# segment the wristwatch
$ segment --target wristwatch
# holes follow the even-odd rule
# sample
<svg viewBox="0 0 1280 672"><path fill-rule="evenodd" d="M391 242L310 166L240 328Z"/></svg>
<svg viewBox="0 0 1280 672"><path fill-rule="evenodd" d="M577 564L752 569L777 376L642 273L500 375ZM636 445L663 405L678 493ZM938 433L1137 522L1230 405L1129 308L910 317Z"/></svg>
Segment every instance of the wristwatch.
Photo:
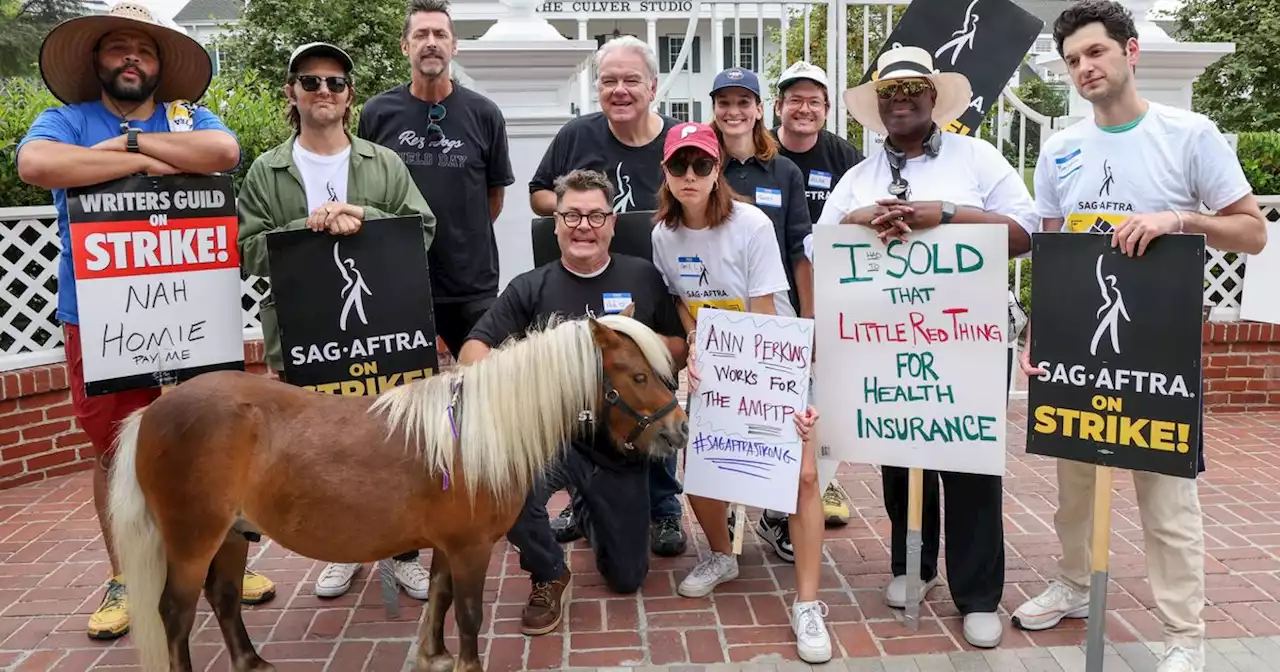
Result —
<svg viewBox="0 0 1280 672"><path fill-rule="evenodd" d="M139 154L140 150L138 142L138 129L133 128L129 128L127 132L127 137L126 141L127 151Z"/></svg>
<svg viewBox="0 0 1280 672"><path fill-rule="evenodd" d="M943 201L941 203L941 218L940 223L943 224L949 223L954 217L956 213L956 207L954 203Z"/></svg>

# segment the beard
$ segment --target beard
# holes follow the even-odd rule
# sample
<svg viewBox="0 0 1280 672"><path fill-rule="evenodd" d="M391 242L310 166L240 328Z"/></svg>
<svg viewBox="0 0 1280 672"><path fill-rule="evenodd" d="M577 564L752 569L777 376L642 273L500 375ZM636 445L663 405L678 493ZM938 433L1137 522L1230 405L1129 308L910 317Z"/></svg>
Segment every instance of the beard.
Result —
<svg viewBox="0 0 1280 672"><path fill-rule="evenodd" d="M158 75L153 77L146 75L141 69L128 65L125 65L107 72L99 71L99 78L104 90L108 95L117 100L133 102L142 102L152 95L159 83ZM132 70L139 79L138 84L124 84L119 77L127 70Z"/></svg>

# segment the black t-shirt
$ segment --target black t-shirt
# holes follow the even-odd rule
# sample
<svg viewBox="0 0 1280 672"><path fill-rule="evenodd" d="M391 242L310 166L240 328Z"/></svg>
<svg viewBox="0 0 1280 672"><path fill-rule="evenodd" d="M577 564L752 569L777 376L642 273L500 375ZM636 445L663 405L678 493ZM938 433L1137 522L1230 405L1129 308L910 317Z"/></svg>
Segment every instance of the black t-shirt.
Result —
<svg viewBox="0 0 1280 672"><path fill-rule="evenodd" d="M806 192L811 221L818 222L830 192L846 172L865 158L857 148L837 135L824 129L819 132L816 144L809 151L801 153L792 152L784 147L779 139L779 153L792 161L801 170ZM773 131L775 138L779 137L779 131L776 127Z"/></svg>
<svg viewBox="0 0 1280 672"><path fill-rule="evenodd" d="M769 217L773 224L782 262L790 288L789 297L797 315L801 312L793 265L804 256L803 240L812 232L812 224L806 204L803 179L799 168L784 156L776 155L766 163L750 156L744 163L728 156L724 168L725 179L735 192L746 198Z"/></svg>
<svg viewBox="0 0 1280 672"><path fill-rule="evenodd" d="M663 131L650 143L641 147L632 147L624 144L613 135L604 112L596 112L573 119L562 127L548 148L530 183L530 193L542 190L553 190L555 179L575 169L588 169L600 171L608 177L615 187L614 212L657 210L657 194L663 179L661 165L665 140L668 131L681 122L663 114Z"/></svg>
<svg viewBox="0 0 1280 672"><path fill-rule="evenodd" d="M357 136L385 146L396 152L406 164L415 182L437 219L437 233L428 254L434 300L444 303L468 301L496 296L499 276L498 250L488 203L488 189L508 186L514 181L503 114L491 100L454 82L452 93L441 102L447 111L440 123L444 138L428 141L428 114L432 105L413 96L405 84L369 99L362 109Z"/></svg>

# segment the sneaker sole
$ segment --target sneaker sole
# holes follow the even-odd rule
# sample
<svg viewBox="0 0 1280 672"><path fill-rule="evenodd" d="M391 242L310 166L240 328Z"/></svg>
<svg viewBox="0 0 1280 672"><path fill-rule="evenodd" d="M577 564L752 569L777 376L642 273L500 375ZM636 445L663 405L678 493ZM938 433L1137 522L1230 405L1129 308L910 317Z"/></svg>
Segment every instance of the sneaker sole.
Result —
<svg viewBox="0 0 1280 672"><path fill-rule="evenodd" d="M245 605L256 605L265 603L272 600L276 596L276 592L274 589L267 591L258 596L247 596L242 594L241 603Z"/></svg>
<svg viewBox="0 0 1280 672"><path fill-rule="evenodd" d="M805 648L797 643L797 651L802 661L812 664L821 664L829 662L832 657L832 649L829 643L825 648L819 649Z"/></svg>
<svg viewBox="0 0 1280 672"><path fill-rule="evenodd" d="M825 525L828 527L838 527L847 526L850 518L846 516L829 516L825 518Z"/></svg>
<svg viewBox="0 0 1280 672"><path fill-rule="evenodd" d="M560 607L555 620L551 623L541 628L534 628L528 627L522 624L521 629L522 634L533 636L537 636L547 634L557 629L561 622L568 603L572 587L571 582L565 589L561 596Z"/></svg>
<svg viewBox="0 0 1280 672"><path fill-rule="evenodd" d="M87 631L88 638L98 641L107 641L117 639L127 634L131 628L126 624L123 629L117 630L109 630Z"/></svg>
<svg viewBox="0 0 1280 672"><path fill-rule="evenodd" d="M928 593L940 583L940 579L936 577L924 585L921 594L920 602L922 603L926 600ZM905 609L906 603L905 598L901 601L895 600L891 600L886 593L885 598L886 604L892 608Z"/></svg>
<svg viewBox="0 0 1280 672"><path fill-rule="evenodd" d="M1014 626L1026 631L1039 631L1052 628L1059 624L1064 618L1072 618L1079 619L1088 617L1088 604L1060 615L1055 619L1034 624L1028 625L1019 617L1016 614L1011 617L1011 621Z"/></svg>
<svg viewBox="0 0 1280 672"><path fill-rule="evenodd" d="M731 574L718 580L704 588L686 589L683 583L678 587L678 594L684 597L691 598L697 598L704 597L712 593L716 587L724 583L737 579L739 574L738 569L735 569Z"/></svg>

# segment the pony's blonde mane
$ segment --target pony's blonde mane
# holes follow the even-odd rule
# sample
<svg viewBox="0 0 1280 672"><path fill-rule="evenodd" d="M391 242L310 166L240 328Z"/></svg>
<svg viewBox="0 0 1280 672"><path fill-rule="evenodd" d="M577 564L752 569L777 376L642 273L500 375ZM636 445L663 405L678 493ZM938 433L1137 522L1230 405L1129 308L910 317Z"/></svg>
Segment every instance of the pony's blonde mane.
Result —
<svg viewBox="0 0 1280 672"><path fill-rule="evenodd" d="M448 473L451 483L456 485L455 456L461 459L461 474L471 495L483 488L499 499L524 498L533 481L577 430L579 415L584 409L596 416L602 381L601 355L587 319L564 321L554 314L542 329L531 329L521 339L511 338L476 363L390 390L377 397L369 412L384 413L389 433L403 431L433 479ZM671 355L662 339L641 322L621 316L607 315L597 321L633 339L657 374L673 379ZM460 408L455 411L457 437L449 416L454 383L461 380ZM462 447L454 451L458 437Z"/></svg>

